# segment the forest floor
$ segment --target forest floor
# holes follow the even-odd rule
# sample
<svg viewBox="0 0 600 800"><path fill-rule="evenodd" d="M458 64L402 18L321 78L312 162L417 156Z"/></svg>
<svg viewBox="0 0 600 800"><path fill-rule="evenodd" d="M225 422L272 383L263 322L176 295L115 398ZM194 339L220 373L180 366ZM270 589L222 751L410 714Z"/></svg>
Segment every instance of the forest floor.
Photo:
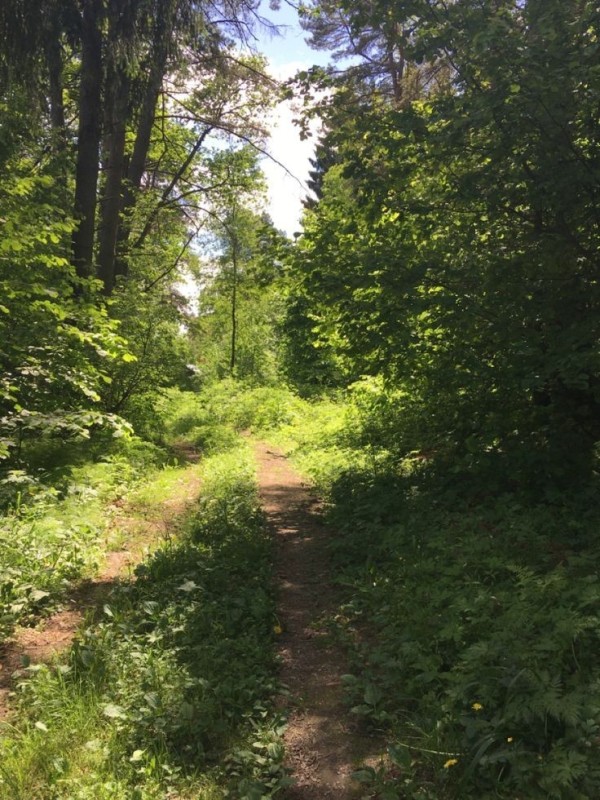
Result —
<svg viewBox="0 0 600 800"><path fill-rule="evenodd" d="M111 590L122 578L131 577L133 569L184 519L190 506L199 496L200 480L197 467L192 464L182 468L169 498L159 503L131 501L117 501L108 509L110 520L107 528L105 561L97 575L74 586L60 610L39 622L36 627L18 627L10 639L0 648L0 721L5 720L11 713L10 697L14 682L29 665L48 663L69 647L86 616L101 608ZM192 453L188 460L193 463L198 458Z"/></svg>
<svg viewBox="0 0 600 800"><path fill-rule="evenodd" d="M296 782L286 795L286 800L348 800L360 796L361 789L351 778L352 772L365 763L376 766L381 757L383 743L359 729L343 702L342 678L344 663L343 653L327 633L326 620L335 612L337 593L330 581L328 543L331 533L320 521L318 502L283 456L265 443L254 444L258 467L259 494L269 524L276 538L275 568L278 585L278 612L282 632L280 636L281 679L289 694L289 723L284 737L287 755L287 769Z"/></svg>

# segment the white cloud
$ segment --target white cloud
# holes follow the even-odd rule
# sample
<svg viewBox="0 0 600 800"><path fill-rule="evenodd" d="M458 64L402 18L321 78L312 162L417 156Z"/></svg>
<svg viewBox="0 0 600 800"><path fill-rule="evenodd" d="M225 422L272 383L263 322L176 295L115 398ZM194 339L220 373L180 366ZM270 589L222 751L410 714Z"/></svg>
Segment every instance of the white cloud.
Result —
<svg viewBox="0 0 600 800"><path fill-rule="evenodd" d="M313 156L320 125L315 121L310 125L311 136L303 141L300 137L300 129L293 121L300 116L292 101L287 100L279 103L272 113L269 126L271 135L268 145L268 151L275 161L265 158L261 164L267 180L269 201L268 209L276 227L291 235L300 229L300 218L302 211L302 202L309 192L306 183L310 167L309 159ZM306 62L294 61L271 68L271 72L278 80L283 80L308 67ZM280 162L285 168L274 162Z"/></svg>

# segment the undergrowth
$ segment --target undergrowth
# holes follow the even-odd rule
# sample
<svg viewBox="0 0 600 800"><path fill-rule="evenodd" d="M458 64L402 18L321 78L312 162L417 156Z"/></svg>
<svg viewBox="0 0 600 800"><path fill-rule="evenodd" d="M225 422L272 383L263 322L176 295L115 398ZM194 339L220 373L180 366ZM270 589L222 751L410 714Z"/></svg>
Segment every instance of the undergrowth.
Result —
<svg viewBox="0 0 600 800"><path fill-rule="evenodd" d="M239 446L235 451L209 458L202 467L203 499L184 536L166 543L137 570L137 580L116 590L104 609L103 619L83 630L69 658L59 669L41 668L20 686L21 722L0 744L0 798L8 800L126 800L242 798L249 800L270 797L287 783L282 769L281 720L269 704L274 691L272 638L274 611L270 588L270 542L260 514L248 450Z"/></svg>
<svg viewBox="0 0 600 800"><path fill-rule="evenodd" d="M165 454L152 444L134 438L94 451L84 445L77 448L64 446L65 453L49 445L31 460L39 466L32 472L11 471L0 482L0 499L5 505L4 513L0 518L0 641L8 635L16 624L32 624L43 614L53 610L74 581L95 572L103 555L108 517L106 509L109 504L121 499L143 480L147 480L165 460Z"/></svg>
<svg viewBox="0 0 600 800"><path fill-rule="evenodd" d="M600 679L597 665L600 659L600 550L596 533L600 520L596 485L575 487L568 493L550 488L535 494L502 477L495 481L459 466L446 475L439 469L435 453L408 450L402 443L415 438L401 429L402 394L386 392L377 381L368 380L352 387L343 403L330 400L308 403L290 395L277 398L286 411L274 415L255 392L238 399L231 387L226 406L230 420L244 410L245 424L284 448L323 495L335 532L332 558L346 601L332 624L334 631L347 646L351 668L345 680L350 710L363 723L380 731L389 742L387 761L380 769L365 767L355 775L365 786L365 796L391 800L473 799L586 800L600 795Z"/></svg>
<svg viewBox="0 0 600 800"><path fill-rule="evenodd" d="M103 620L85 631L70 661L58 671L42 669L22 688L22 702L28 721L4 741L1 799L169 798L268 798L284 785L279 719L268 703L274 691L270 642L274 611L269 593L269 545L261 526L245 451L240 451L237 433L248 430L286 450L321 493L333 529L332 562L345 599L330 627L347 648L349 669L344 679L350 712L387 739L387 760L378 768L365 766L356 773L367 797L382 800L589 800L600 795L599 564L597 486L574 486L569 493L548 487L542 493L503 474L496 481L461 463L446 474L436 453L412 448L419 437L402 429L403 396L370 379L353 386L345 397L308 402L283 389L249 389L228 380L197 395L171 393L163 440L184 447L191 437L206 458L203 508L188 537L166 545L109 604Z"/></svg>

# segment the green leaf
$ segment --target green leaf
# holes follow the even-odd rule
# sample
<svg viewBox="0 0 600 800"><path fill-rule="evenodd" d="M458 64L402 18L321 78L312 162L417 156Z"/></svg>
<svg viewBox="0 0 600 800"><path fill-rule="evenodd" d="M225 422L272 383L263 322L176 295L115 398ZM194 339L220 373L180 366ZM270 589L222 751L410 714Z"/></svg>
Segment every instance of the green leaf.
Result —
<svg viewBox="0 0 600 800"><path fill-rule="evenodd" d="M199 588L195 582L191 580L184 581L184 583L177 587L178 591L182 591L188 593L193 591Z"/></svg>
<svg viewBox="0 0 600 800"><path fill-rule="evenodd" d="M364 695L364 702L371 706L376 706L382 698L382 693L379 688L372 684L369 684L366 689Z"/></svg>
<svg viewBox="0 0 600 800"><path fill-rule="evenodd" d="M126 716L125 710L122 707L115 704L110 703L103 706L102 713L107 717L113 719L124 719Z"/></svg>
<svg viewBox="0 0 600 800"><path fill-rule="evenodd" d="M374 769L370 767L366 767L355 771L351 774L351 778L356 781L363 784L369 784L374 782L376 778L376 773Z"/></svg>

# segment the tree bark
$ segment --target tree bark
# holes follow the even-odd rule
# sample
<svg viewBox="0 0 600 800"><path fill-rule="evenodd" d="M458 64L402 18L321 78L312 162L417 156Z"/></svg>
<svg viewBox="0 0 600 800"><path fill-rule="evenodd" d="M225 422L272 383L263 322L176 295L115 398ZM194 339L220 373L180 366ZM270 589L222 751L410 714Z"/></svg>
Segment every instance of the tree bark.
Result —
<svg viewBox="0 0 600 800"><path fill-rule="evenodd" d="M77 221L72 240L72 260L79 278L88 278L93 272L93 262L95 221L99 167L99 151L101 135L102 44L102 40L100 28L101 6L100 0L83 0L83 9L81 34L82 40L78 138L75 183L74 214Z"/></svg>
<svg viewBox="0 0 600 800"><path fill-rule="evenodd" d="M127 249L131 231L131 217L146 165L156 113L156 108L164 77L166 71L175 4L174 0L161 0L156 15L152 49L150 54L148 76L138 117L135 142L128 167L121 208L121 222L117 237L115 275L126 275L128 270L127 257Z"/></svg>
<svg viewBox="0 0 600 800"><path fill-rule="evenodd" d="M63 64L60 43L57 32L49 31L49 36L45 46L46 63L48 68L49 86L50 118L52 129L55 136L55 146L61 149L66 137L63 92Z"/></svg>
<svg viewBox="0 0 600 800"><path fill-rule="evenodd" d="M111 84L107 92L107 128L105 136L105 178L101 206L101 219L98 237L99 241L97 275L102 282L104 294L110 295L114 289L116 277L116 251L122 202L123 181L125 174L125 157L126 123L130 94L130 81L126 73L124 65L118 65L109 71L107 83Z"/></svg>
<svg viewBox="0 0 600 800"><path fill-rule="evenodd" d="M231 311L231 321L232 325L231 336L230 371L231 376L234 376L236 364L237 334L237 288L238 266L237 240L234 232L234 238L232 244L232 280Z"/></svg>

